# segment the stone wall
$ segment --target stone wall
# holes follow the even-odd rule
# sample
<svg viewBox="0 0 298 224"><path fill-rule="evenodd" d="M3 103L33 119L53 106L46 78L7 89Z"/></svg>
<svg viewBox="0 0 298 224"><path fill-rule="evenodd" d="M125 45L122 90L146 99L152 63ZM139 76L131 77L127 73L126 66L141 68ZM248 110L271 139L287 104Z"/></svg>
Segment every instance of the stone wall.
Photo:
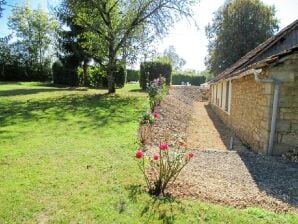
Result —
<svg viewBox="0 0 298 224"><path fill-rule="evenodd" d="M281 88L277 124L275 143L273 153L276 154L281 154L285 152L298 146L298 55L294 55L282 64L278 66L273 68L269 71L271 76L282 81Z"/></svg>
<svg viewBox="0 0 298 224"><path fill-rule="evenodd" d="M274 83L259 83L254 80L254 75L252 74L238 79L232 80L232 85L231 106L230 113L225 112L219 107L212 104L212 108L219 116L235 133L241 140L253 150L262 153L267 153L271 124L274 87ZM279 155L291 149L298 147L298 55L296 54L290 56L282 62L271 68L263 69L261 79L268 78L274 78L281 81L281 89L279 99L279 103L277 124L274 142L273 154Z"/></svg>
<svg viewBox="0 0 298 224"><path fill-rule="evenodd" d="M211 106L220 117L235 133L242 141L246 145L256 152L265 153L267 152L268 142L270 130L270 125L271 109L273 93L273 85L269 83L259 83L254 80L253 74L252 74L239 79L232 80L231 107L229 115L220 108L214 105Z"/></svg>

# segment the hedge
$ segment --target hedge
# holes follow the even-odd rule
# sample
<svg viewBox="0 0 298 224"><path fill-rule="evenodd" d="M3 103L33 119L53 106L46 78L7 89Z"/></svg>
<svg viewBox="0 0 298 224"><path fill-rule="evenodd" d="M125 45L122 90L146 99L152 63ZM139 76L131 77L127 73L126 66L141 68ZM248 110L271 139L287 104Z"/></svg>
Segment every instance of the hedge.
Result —
<svg viewBox="0 0 298 224"><path fill-rule="evenodd" d="M127 69L127 82L138 82L140 79L140 72L137 70Z"/></svg>
<svg viewBox="0 0 298 224"><path fill-rule="evenodd" d="M116 87L121 88L123 88L126 82L127 76L127 74L126 69L124 65L119 65L115 74L115 81Z"/></svg>
<svg viewBox="0 0 298 224"><path fill-rule="evenodd" d="M76 86L79 84L79 80L78 75L76 69L66 68L61 61L60 62L59 60L55 62L52 67L53 73L53 80L54 84L60 84L65 85Z"/></svg>
<svg viewBox="0 0 298 224"><path fill-rule="evenodd" d="M94 87L103 87L107 88L108 86L108 81L107 76L105 71L98 66L90 66L88 69L88 75L89 85L90 85ZM121 65L119 65L116 72L114 74L114 78L116 86L116 87L121 88L123 88L126 82L126 73L125 66Z"/></svg>
<svg viewBox="0 0 298 224"><path fill-rule="evenodd" d="M0 69L0 81L47 81L51 80L51 70L50 66L46 67L45 66L42 75L36 68L34 69L29 67L25 67L21 65L18 63L13 63L11 64L6 64L1 66Z"/></svg>
<svg viewBox="0 0 298 224"><path fill-rule="evenodd" d="M166 80L166 84L169 85L171 84L172 67L170 63L162 62L142 62L140 68L140 85L142 89L146 89L146 87L147 83L154 80L155 79L160 77L161 76L165 78Z"/></svg>
<svg viewBox="0 0 298 224"><path fill-rule="evenodd" d="M177 74L173 74L172 79L172 84L175 85L181 85L182 82L187 83L185 82L189 82L192 85L198 86L206 82L206 77L204 76L199 76L180 73L175 73Z"/></svg>

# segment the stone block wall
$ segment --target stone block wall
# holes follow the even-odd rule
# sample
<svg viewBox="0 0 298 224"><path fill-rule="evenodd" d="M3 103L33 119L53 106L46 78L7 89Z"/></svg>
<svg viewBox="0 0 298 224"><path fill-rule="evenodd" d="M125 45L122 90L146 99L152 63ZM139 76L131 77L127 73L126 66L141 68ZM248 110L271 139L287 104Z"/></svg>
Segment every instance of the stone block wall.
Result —
<svg viewBox="0 0 298 224"><path fill-rule="evenodd" d="M239 138L253 150L265 154L267 151L271 126L274 83L259 83L254 80L254 75L252 74L238 79L232 80L231 111L227 113L217 106L211 104L213 109L219 116L235 133ZM272 78L280 80L281 84L279 99L278 113L276 130L274 142L273 155L281 155L291 149L298 147L298 54L296 53L287 57L284 61L270 68L264 68L262 78Z"/></svg>
<svg viewBox="0 0 298 224"><path fill-rule="evenodd" d="M270 72L273 77L282 81L281 86L279 105L276 134L275 139L275 143L273 151L274 154L279 155L285 152L298 146L298 56L294 55L282 64L277 67L271 69Z"/></svg>
<svg viewBox="0 0 298 224"><path fill-rule="evenodd" d="M224 123L228 125L242 141L246 145L250 147L254 151L262 153L266 153L267 151L270 128L270 122L273 93L273 84L267 83L259 83L254 80L253 74L241 78L233 80L231 87L232 89L230 114L226 113L218 107L214 105L211 106L220 117Z"/></svg>

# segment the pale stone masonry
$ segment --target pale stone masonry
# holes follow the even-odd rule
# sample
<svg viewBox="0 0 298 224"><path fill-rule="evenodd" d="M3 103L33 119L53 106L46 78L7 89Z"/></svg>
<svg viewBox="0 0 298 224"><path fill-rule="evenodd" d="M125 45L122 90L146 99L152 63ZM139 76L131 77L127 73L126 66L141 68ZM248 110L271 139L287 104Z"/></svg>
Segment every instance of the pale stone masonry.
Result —
<svg viewBox="0 0 298 224"><path fill-rule="evenodd" d="M268 117L270 116L270 112L271 92L265 95L264 93L269 90L267 86L271 84L266 84L258 83L254 81L253 75L249 75L241 79L231 81L232 94L231 95L231 107L229 113L224 111L216 105L212 104L211 103L212 107L221 118L230 128L234 130L238 137L242 140L244 144L252 148L265 153L266 152L267 144L266 139L268 139L269 133L269 128Z"/></svg>
<svg viewBox="0 0 298 224"><path fill-rule="evenodd" d="M212 81L210 88L210 105L228 127L232 129L242 142L252 150L260 153L267 154L280 155L291 149L298 147L298 19L275 36L269 39L250 52L225 71L218 75L216 79Z"/></svg>
<svg viewBox="0 0 298 224"><path fill-rule="evenodd" d="M277 122L275 151L281 153L298 146L298 62L298 55L294 55L293 57L285 62L283 66L275 67L270 71L273 77L277 78L282 80L279 107L279 112Z"/></svg>

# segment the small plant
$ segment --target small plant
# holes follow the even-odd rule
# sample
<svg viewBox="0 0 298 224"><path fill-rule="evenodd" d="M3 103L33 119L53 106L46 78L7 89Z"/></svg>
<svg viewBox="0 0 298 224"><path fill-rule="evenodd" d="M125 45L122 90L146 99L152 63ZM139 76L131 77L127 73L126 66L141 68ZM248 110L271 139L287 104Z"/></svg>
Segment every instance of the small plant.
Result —
<svg viewBox="0 0 298 224"><path fill-rule="evenodd" d="M165 191L169 185L169 184L173 184L182 170L190 161L194 157L193 153L187 153L185 148L179 145L175 147L169 147L169 145L165 143L161 143L159 146L159 151L152 154L147 154L141 150L136 151L136 158L138 162L139 167L144 176L146 183L150 193L156 196L162 195L165 196Z"/></svg>
<svg viewBox="0 0 298 224"><path fill-rule="evenodd" d="M149 101L151 110L153 111L155 107L156 106L160 104L163 98L168 92L168 87L166 86L165 79L162 77L159 78L154 80L148 84L147 85L147 90L149 97Z"/></svg>
<svg viewBox="0 0 298 224"><path fill-rule="evenodd" d="M156 118L154 114L154 113L147 112L144 114L143 115L140 122L141 125L149 125L153 124Z"/></svg>
<svg viewBox="0 0 298 224"><path fill-rule="evenodd" d="M139 144L143 146L151 141L151 127L155 120L159 118L159 114L156 112L150 113L152 112L147 112L141 117L140 124L140 125L138 133Z"/></svg>

